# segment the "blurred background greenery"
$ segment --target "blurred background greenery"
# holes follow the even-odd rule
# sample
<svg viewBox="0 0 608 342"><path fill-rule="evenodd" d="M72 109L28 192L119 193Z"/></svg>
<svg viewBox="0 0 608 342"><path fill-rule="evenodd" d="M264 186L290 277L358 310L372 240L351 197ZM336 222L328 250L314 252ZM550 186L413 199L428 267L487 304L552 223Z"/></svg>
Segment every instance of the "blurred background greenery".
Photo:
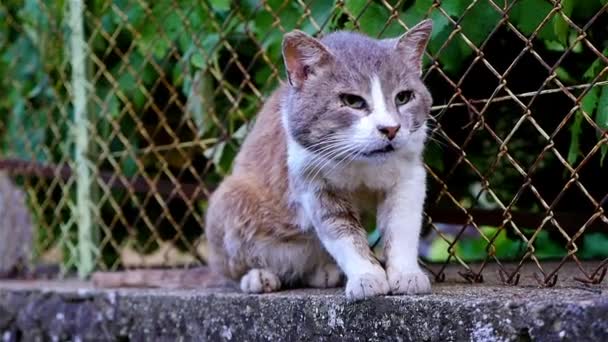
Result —
<svg viewBox="0 0 608 342"><path fill-rule="evenodd" d="M605 84L608 72L608 15L605 0L496 0L410 1L350 0L339 1L225 0L188 1L86 0L84 23L88 47L89 117L91 170L99 180L105 170L110 178L143 183L152 189L160 181L201 186L200 196L187 196L174 188L166 193L110 187L102 180L96 181L93 213L97 231L97 264L102 270L137 264L127 260L130 255L159 255L161 265L180 260L180 250L204 259L203 218L207 196L226 173L263 99L277 86L284 73L280 57L280 45L283 33L297 27L313 35L340 29L357 30L375 37L395 37L424 18L433 18L434 30L425 61L425 80L436 99L431 124L435 132L425 155L429 170L428 224L422 250L425 260L440 262L487 260L518 260L532 256L542 259L562 258L570 253L584 259L608 258L608 221L601 211L607 208L608 90ZM67 1L2 0L0 11L0 129L3 157L61 166L74 160L69 128L73 112L71 100ZM78 263L73 246L77 243L72 210L74 178L19 176L18 181L26 190L38 227L37 257L61 260L68 270ZM437 211L465 212L465 208L501 212L499 221L451 222L432 218ZM508 218L511 211L538 215L538 219ZM565 213L574 219L561 221L555 213Z"/></svg>

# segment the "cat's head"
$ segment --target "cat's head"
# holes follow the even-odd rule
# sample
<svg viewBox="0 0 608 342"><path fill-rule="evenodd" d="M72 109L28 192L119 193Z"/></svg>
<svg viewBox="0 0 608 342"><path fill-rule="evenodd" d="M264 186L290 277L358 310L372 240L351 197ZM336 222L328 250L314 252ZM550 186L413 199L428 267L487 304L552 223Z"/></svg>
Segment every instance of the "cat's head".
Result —
<svg viewBox="0 0 608 342"><path fill-rule="evenodd" d="M400 153L421 154L426 136L426 120L432 104L431 95L420 78L423 54L432 30L432 22L426 19L398 38L377 40L353 32L335 32L317 40L300 31L294 31L287 34L283 41L283 55L289 83L289 92L283 103L284 121L292 139L309 151L337 159L349 158L361 160L382 160Z"/></svg>

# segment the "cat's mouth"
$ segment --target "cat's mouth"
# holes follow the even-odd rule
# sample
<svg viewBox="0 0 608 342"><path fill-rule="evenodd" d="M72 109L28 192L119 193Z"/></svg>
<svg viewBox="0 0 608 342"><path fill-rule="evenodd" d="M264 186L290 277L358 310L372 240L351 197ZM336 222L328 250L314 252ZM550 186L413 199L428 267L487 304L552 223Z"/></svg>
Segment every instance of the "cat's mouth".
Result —
<svg viewBox="0 0 608 342"><path fill-rule="evenodd" d="M383 155L395 151L394 147L390 144L388 144L383 147L384 148L377 149L367 152L363 153L363 155L368 157L372 156Z"/></svg>

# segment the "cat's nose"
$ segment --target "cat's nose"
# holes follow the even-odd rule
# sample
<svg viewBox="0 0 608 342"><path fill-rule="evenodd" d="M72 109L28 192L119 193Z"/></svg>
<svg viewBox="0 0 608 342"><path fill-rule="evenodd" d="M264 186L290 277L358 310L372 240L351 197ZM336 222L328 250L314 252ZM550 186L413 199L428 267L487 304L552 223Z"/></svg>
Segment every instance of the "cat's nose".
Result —
<svg viewBox="0 0 608 342"><path fill-rule="evenodd" d="M401 126L402 125L398 124L395 126L377 126L377 129L390 140L393 140L397 133L401 127Z"/></svg>

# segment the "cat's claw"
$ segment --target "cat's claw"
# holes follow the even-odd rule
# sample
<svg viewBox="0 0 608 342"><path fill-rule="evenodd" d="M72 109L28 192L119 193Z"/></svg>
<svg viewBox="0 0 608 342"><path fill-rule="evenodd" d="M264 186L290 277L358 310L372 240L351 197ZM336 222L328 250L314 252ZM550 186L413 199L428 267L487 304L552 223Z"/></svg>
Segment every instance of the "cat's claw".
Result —
<svg viewBox="0 0 608 342"><path fill-rule="evenodd" d="M390 288L386 276L386 274L383 269L382 272L364 273L353 277L347 281L346 288L346 295L348 300L355 301L381 295L385 295L389 293Z"/></svg>
<svg viewBox="0 0 608 342"><path fill-rule="evenodd" d="M307 284L312 287L317 288L331 288L336 287L340 284L342 277L342 273L336 264L327 264L318 268L311 274L307 280Z"/></svg>
<svg viewBox="0 0 608 342"><path fill-rule="evenodd" d="M278 291L281 287L281 283L279 277L270 271L263 269L252 269L242 277L240 281L240 287L243 292L248 293L266 293Z"/></svg>
<svg viewBox="0 0 608 342"><path fill-rule="evenodd" d="M428 276L420 270L416 270L412 272L400 272L389 270L387 273L391 293L396 295L405 294L409 295L416 294L427 294L431 292L431 284Z"/></svg>

